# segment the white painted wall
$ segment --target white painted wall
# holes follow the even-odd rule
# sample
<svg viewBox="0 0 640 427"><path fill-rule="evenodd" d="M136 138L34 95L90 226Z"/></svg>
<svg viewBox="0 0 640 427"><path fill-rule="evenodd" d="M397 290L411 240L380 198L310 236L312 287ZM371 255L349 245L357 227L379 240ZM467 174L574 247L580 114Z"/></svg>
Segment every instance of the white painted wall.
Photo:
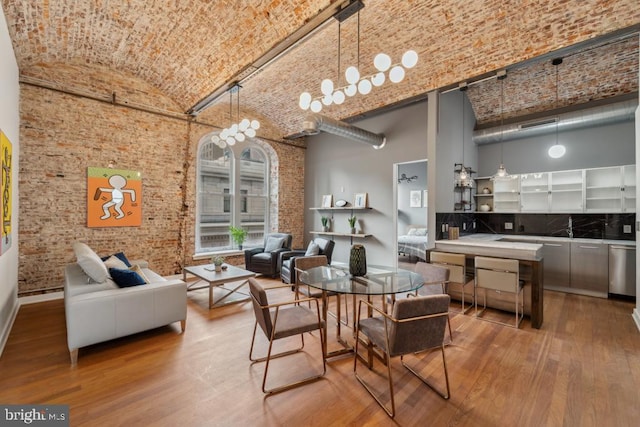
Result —
<svg viewBox="0 0 640 427"><path fill-rule="evenodd" d="M13 151L12 190L12 246L8 251L0 256L0 355L3 349L18 308L17 292L18 286L18 195L19 136L19 73L3 10L0 19L0 50L4 59L0 63L0 123L0 127L12 144Z"/></svg>

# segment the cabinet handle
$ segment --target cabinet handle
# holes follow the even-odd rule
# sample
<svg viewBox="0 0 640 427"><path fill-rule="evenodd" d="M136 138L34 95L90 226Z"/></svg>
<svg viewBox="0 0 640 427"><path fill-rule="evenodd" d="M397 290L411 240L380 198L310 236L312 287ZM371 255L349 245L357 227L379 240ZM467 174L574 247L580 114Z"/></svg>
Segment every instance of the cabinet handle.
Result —
<svg viewBox="0 0 640 427"><path fill-rule="evenodd" d="M563 245L559 244L545 243L544 243L542 244L545 246L561 247Z"/></svg>
<svg viewBox="0 0 640 427"><path fill-rule="evenodd" d="M585 249L598 249L598 247L594 246L584 246L580 245L579 247Z"/></svg>

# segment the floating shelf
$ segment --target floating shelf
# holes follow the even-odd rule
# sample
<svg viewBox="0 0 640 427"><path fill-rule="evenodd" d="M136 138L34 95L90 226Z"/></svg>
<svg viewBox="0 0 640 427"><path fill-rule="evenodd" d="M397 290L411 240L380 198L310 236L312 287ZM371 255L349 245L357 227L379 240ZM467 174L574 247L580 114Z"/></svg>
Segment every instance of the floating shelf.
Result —
<svg viewBox="0 0 640 427"><path fill-rule="evenodd" d="M311 234L325 235L338 236L344 236L348 237L363 238L370 237L373 235L371 234L354 234L348 233L334 232L314 231L310 231Z"/></svg>

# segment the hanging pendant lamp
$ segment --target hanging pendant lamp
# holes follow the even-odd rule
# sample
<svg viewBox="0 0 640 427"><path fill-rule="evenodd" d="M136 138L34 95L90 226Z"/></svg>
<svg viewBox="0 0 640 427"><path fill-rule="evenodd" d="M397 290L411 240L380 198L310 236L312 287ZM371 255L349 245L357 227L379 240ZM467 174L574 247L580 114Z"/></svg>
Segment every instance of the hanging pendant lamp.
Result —
<svg viewBox="0 0 640 427"><path fill-rule="evenodd" d="M566 149L564 145L558 143L558 132L559 118L560 117L556 116L555 131L555 144L550 147L548 151L548 154L550 157L555 159L563 157L566 152ZM559 105L559 97L558 93L559 87L559 80L558 76L559 72L559 65L562 64L563 60L562 58L556 58L552 60L552 62L556 69L556 83L555 81L556 99L555 107L557 113Z"/></svg>
<svg viewBox="0 0 640 427"><path fill-rule="evenodd" d="M508 176L503 160L503 150L504 118L504 79L507 77L506 70L498 74L497 78L501 83L501 109L500 116L501 124L500 143L500 147L501 161L496 173L491 179L499 178L503 178Z"/></svg>

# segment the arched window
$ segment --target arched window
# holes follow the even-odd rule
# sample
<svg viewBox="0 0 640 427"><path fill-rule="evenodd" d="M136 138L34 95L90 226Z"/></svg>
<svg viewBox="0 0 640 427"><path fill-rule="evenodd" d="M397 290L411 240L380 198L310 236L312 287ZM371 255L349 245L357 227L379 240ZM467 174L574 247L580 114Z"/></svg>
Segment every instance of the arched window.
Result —
<svg viewBox="0 0 640 427"><path fill-rule="evenodd" d="M237 245L231 240L229 229L231 225L244 228L248 234L243 246L250 247L262 244L269 221L269 190L267 157L262 149L255 144L247 143L239 146L221 148L207 136L201 141L198 152L197 172L196 237L196 254L210 253L237 249Z"/></svg>

